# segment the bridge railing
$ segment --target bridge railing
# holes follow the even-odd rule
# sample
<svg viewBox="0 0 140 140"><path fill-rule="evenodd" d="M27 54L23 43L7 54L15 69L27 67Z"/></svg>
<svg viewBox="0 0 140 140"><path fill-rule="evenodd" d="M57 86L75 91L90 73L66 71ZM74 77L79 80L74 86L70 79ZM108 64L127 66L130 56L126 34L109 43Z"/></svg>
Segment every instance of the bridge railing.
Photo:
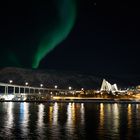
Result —
<svg viewBox="0 0 140 140"><path fill-rule="evenodd" d="M63 93L69 93L71 92L76 93L76 91L74 90L61 89L57 88L48 88L40 87L26 86L13 84L3 83L0 82L0 94L5 94L5 95L10 93L13 94L41 94L46 93L46 94L54 92Z"/></svg>

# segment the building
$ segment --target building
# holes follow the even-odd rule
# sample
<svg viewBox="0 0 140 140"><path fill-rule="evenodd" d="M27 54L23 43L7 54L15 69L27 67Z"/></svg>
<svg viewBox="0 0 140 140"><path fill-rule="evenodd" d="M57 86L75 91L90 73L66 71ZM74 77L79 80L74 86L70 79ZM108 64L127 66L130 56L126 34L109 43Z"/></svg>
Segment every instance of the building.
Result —
<svg viewBox="0 0 140 140"><path fill-rule="evenodd" d="M103 79L100 91L113 92L118 92L118 88L116 84L111 85L109 82L104 79Z"/></svg>
<svg viewBox="0 0 140 140"><path fill-rule="evenodd" d="M139 92L140 90L140 86L139 84L136 88Z"/></svg>

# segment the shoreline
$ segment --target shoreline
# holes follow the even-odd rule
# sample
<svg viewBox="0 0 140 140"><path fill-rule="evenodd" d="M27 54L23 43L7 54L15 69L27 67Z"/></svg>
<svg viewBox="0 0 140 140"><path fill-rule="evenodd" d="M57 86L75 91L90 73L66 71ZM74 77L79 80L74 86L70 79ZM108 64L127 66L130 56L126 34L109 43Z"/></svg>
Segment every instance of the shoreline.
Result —
<svg viewBox="0 0 140 140"><path fill-rule="evenodd" d="M39 101L35 100L31 100L33 101L28 100L24 101L20 100L17 101L9 100L0 101L1 102L20 102L35 103L56 103L54 102L61 103L124 103L128 104L126 103L140 104L140 100L134 99L61 99L57 100L37 100Z"/></svg>

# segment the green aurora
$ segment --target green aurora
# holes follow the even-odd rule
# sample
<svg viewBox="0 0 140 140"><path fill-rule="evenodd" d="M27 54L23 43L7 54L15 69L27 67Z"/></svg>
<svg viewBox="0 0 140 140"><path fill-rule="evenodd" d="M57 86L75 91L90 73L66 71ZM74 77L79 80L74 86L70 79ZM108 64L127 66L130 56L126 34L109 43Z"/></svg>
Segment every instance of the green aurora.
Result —
<svg viewBox="0 0 140 140"><path fill-rule="evenodd" d="M53 23L50 27L50 29L48 29L42 38L39 44L39 46L36 52L34 59L33 58L32 68L36 68L38 67L41 60L51 51L60 43L67 37L71 30L75 22L76 14L76 4L75 0L56 0L55 3L57 13L56 18Z"/></svg>
<svg viewBox="0 0 140 140"><path fill-rule="evenodd" d="M34 68L38 68L40 63L42 59L65 39L68 35L72 29L74 25L76 17L76 0L42 0L30 1L26 0L21 2L17 0L13 1L9 1L7 5L2 5L3 9L1 9L3 14L4 15L0 15L1 20L0 27L1 32L0 33L0 67L13 67Z"/></svg>

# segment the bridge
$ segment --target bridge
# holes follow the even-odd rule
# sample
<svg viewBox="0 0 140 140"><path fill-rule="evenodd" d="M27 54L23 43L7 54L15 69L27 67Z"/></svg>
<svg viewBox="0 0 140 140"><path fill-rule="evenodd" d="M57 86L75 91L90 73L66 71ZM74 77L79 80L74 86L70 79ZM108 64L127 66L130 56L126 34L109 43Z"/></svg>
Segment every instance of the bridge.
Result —
<svg viewBox="0 0 140 140"><path fill-rule="evenodd" d="M7 100L11 100L11 98L18 97L26 97L31 95L34 96L46 96L51 95L49 96L54 95L60 95L75 94L76 92L76 90L68 89L51 88L37 87L30 86L26 85L27 86L19 85L5 83L1 83L0 81L0 98L3 98Z"/></svg>

